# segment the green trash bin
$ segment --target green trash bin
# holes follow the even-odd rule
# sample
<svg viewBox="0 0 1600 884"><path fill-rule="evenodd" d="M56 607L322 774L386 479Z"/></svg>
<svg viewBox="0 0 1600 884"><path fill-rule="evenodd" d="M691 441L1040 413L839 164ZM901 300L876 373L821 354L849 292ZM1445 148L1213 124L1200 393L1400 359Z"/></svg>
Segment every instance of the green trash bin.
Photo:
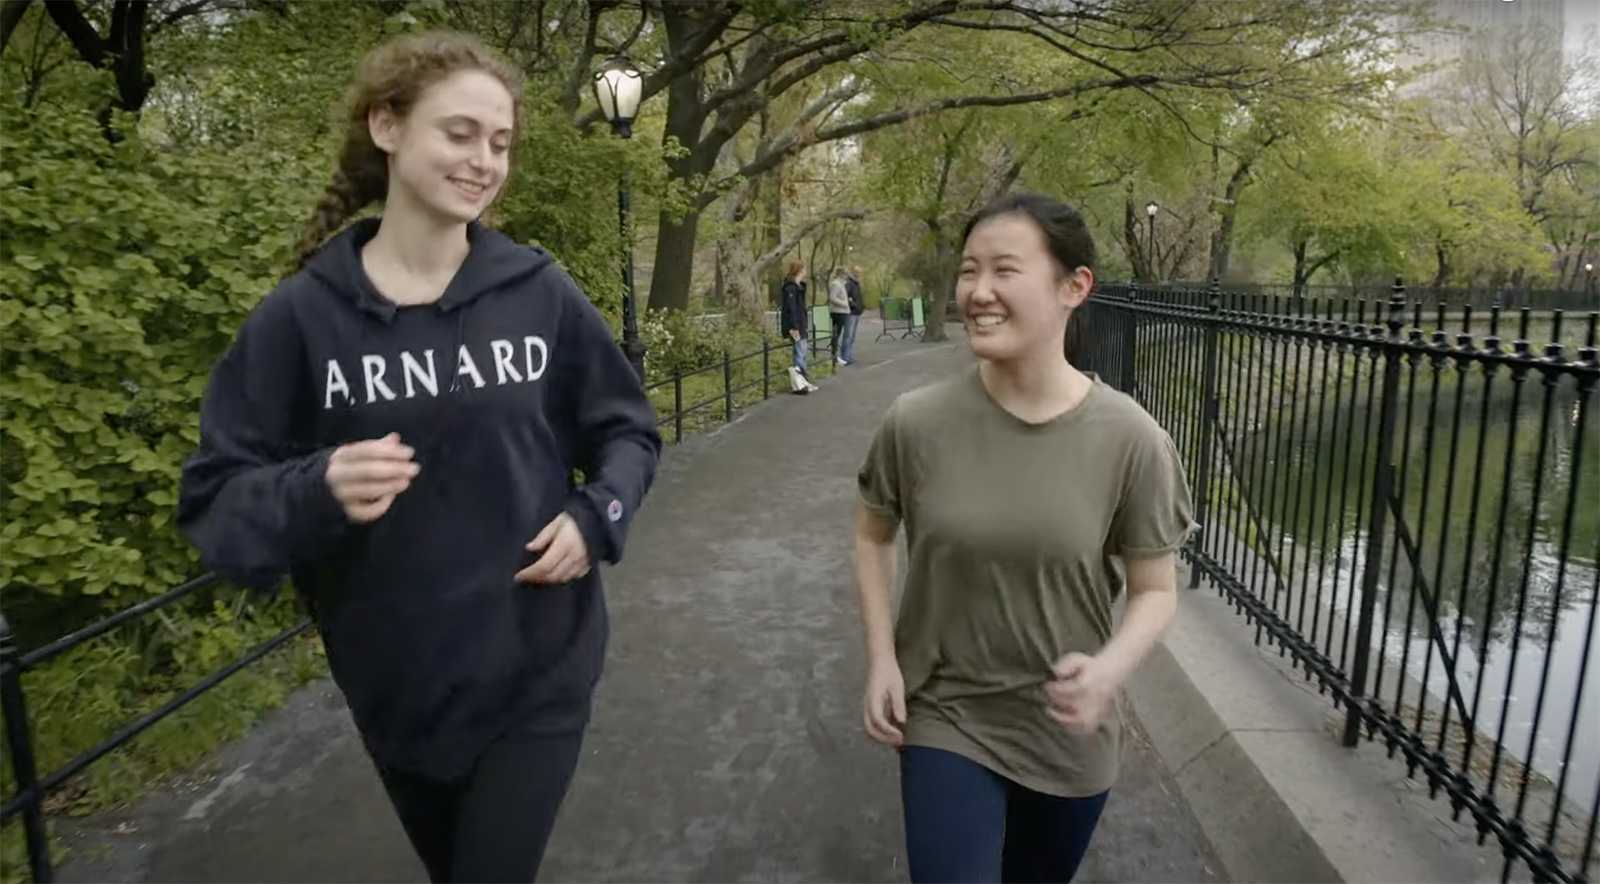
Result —
<svg viewBox="0 0 1600 884"><path fill-rule="evenodd" d="M830 312L826 305L816 305L811 308L811 321L810 326L811 350L814 355L820 347L830 345L833 331Z"/></svg>

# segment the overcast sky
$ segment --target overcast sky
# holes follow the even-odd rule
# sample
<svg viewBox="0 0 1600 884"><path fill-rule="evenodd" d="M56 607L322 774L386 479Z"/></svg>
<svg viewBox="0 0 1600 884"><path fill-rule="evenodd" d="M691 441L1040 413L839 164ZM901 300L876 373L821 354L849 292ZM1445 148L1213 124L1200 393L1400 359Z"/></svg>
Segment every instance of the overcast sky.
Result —
<svg viewBox="0 0 1600 884"><path fill-rule="evenodd" d="M1577 53L1585 39L1592 41L1600 39L1600 0L1565 0L1566 43L1569 52ZM1527 0L1516 0L1516 2L1527 2ZM1542 0L1542 2L1553 2L1553 0Z"/></svg>

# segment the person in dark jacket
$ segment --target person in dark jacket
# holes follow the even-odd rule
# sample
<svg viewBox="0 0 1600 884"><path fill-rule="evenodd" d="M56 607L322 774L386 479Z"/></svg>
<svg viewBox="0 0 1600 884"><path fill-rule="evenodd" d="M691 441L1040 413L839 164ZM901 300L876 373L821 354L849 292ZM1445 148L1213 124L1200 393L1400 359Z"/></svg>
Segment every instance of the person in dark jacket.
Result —
<svg viewBox="0 0 1600 884"><path fill-rule="evenodd" d="M799 382L795 386L795 392L813 392L818 389L809 378L807 360L809 306L807 302L807 291L804 266L799 260L791 259L786 264L785 280L782 284L780 306L780 332L792 340L792 364L789 372L796 374Z"/></svg>
<svg viewBox="0 0 1600 884"><path fill-rule="evenodd" d="M861 285L862 268L858 265L852 267L845 281L849 310L849 314L845 321L840 355L846 364L855 364L854 347L861 317L864 311L864 297Z"/></svg>
<svg viewBox="0 0 1600 884"><path fill-rule="evenodd" d="M652 484L661 448L652 405L598 310L545 251L519 244L477 221L505 181L522 120L517 72L470 37L434 33L397 38L368 54L354 78L342 156L298 248L299 267L260 302L214 368L201 406L199 446L182 471L177 523L209 566L234 583L270 591L289 575L315 617L332 672L408 836L434 881L532 881L575 768L608 640L607 612L596 564L620 560L630 524ZM382 201L383 213L327 238L366 205Z"/></svg>

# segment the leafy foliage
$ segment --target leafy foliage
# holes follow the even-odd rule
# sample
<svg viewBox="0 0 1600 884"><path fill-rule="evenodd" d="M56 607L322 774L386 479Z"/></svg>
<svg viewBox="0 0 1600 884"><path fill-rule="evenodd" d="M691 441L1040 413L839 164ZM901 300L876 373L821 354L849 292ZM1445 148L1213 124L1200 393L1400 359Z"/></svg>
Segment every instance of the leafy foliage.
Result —
<svg viewBox="0 0 1600 884"><path fill-rule="evenodd" d="M174 154L149 148L137 137L111 145L88 112L42 104L31 109L6 107L9 124L0 135L0 290L0 332L9 340L0 367L5 524L0 533L8 554L0 565L0 585L53 594L136 594L172 584L194 573L194 558L170 527L178 470L197 440L196 407L210 366L250 307L273 285L302 207L311 199L305 168L266 161L242 164L216 153Z"/></svg>

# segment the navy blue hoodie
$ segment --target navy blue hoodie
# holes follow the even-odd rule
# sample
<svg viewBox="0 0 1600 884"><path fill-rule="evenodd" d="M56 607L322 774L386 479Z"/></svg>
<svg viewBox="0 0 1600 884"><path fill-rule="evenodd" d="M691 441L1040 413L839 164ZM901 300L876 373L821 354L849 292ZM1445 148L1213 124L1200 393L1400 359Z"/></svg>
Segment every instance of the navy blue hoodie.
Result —
<svg viewBox="0 0 1600 884"><path fill-rule="evenodd" d="M598 311L546 253L474 223L469 254L438 302L400 307L377 293L363 270L359 252L378 224L369 219L334 238L263 300L214 369L202 406L200 449L184 464L177 522L211 568L244 587L272 589L288 574L314 611L332 670L371 753L382 763L444 780L462 776L487 744L513 724L560 731L582 727L601 670L608 630L598 565L620 560L629 525L653 481L661 446L652 405ZM328 458L336 446L394 433L414 449L421 472L378 521L351 524L324 481ZM525 545L563 510L574 517L596 567L584 578L559 587L517 583L513 576L536 559Z"/></svg>

